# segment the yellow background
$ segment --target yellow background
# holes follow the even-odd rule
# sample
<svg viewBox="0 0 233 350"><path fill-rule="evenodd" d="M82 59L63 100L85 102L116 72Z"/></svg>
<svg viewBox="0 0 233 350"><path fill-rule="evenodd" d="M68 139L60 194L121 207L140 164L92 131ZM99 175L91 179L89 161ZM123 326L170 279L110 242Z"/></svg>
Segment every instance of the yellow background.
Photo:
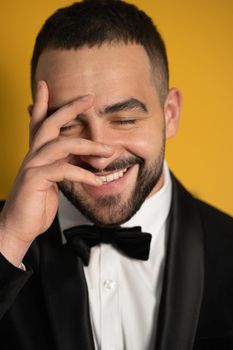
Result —
<svg viewBox="0 0 233 350"><path fill-rule="evenodd" d="M233 67L233 0L176 0L135 0L134 3L146 11L154 19L166 42L170 64L171 78L171 86L179 87L183 95L183 106L182 119L178 136L168 143L167 158L171 168L188 189L201 198L233 215L233 168L232 161L233 139ZM6 197L23 157L27 150L28 140L28 126L27 105L31 103L31 98L29 84L29 64L35 37L44 20L55 10L71 3L70 1L54 0L14 0L1 2L0 23L1 27L0 34L0 149L0 198Z"/></svg>

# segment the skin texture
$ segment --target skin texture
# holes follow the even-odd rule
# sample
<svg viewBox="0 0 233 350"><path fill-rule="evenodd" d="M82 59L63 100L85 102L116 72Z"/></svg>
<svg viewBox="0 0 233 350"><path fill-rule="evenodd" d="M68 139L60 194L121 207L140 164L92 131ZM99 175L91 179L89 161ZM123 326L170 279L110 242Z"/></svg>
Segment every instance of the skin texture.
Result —
<svg viewBox="0 0 233 350"><path fill-rule="evenodd" d="M165 102L162 106L156 88L153 82L152 72L149 60L144 50L140 45L108 44L97 47L90 48L84 47L77 50L47 50L40 56L35 78L38 86L34 106L31 107L30 148L20 169L11 193L0 218L1 252L16 266L21 260L33 240L48 228L53 220L58 206L58 183L75 204L82 202L82 209L93 221L106 225L112 225L123 222L135 212L147 196L156 193L163 184L161 172L164 155L165 141L168 137L174 136L177 130L180 110L180 95L177 89L170 89ZM106 184L101 181L100 176L108 175L126 167L127 171L120 179ZM138 199L137 194L143 185L145 187Z"/></svg>
<svg viewBox="0 0 233 350"><path fill-rule="evenodd" d="M62 136L71 137L77 137L110 144L115 148L112 157L105 159L89 157L81 157L82 166L90 166L101 175L101 173L108 174L129 166L130 171L119 181L115 181L97 188L93 188L84 184L66 182L59 185L69 199L87 216L96 223L102 225L120 224L128 220L139 208L150 192L154 193L162 184L161 174L165 147L165 123L163 106L161 106L155 86L150 63L144 49L138 45L104 45L100 48L84 48L77 50L55 52L54 50L45 52L40 58L36 76L37 80L46 79L49 87L51 101L49 106L53 109L82 94L90 93L94 96L93 107L75 121L67 125L67 129L63 128ZM144 104L146 110L133 106L119 110L109 111L109 107L130 99L134 99ZM74 164L79 165L79 159L71 159ZM118 161L124 161L123 165ZM135 163L131 167L131 162Z"/></svg>

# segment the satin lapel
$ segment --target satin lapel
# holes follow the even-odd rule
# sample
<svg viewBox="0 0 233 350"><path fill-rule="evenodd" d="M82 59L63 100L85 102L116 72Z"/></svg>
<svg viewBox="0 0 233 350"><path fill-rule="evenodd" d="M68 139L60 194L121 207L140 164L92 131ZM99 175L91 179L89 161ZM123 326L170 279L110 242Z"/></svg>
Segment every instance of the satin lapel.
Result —
<svg viewBox="0 0 233 350"><path fill-rule="evenodd" d="M203 292L204 276L204 258L203 235L202 228L198 211L192 198L173 177L173 198L168 229L169 233L168 241L167 258L165 269L163 290L159 314L156 350L191 350L193 346L199 315Z"/></svg>
<svg viewBox="0 0 233 350"><path fill-rule="evenodd" d="M60 227L56 218L54 223L46 234L42 236L40 241L41 253L41 277L49 316L57 350L94 350L93 339L89 314L88 293L82 263L67 246L61 245Z"/></svg>

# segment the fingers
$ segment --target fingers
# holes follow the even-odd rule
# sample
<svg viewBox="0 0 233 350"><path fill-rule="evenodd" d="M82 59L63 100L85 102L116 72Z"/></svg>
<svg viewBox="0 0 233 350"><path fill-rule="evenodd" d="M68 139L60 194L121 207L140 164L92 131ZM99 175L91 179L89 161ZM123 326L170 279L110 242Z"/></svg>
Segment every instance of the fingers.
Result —
<svg viewBox="0 0 233 350"><path fill-rule="evenodd" d="M69 181L73 183L83 183L94 186L99 186L103 184L100 178L94 174L84 169L68 163L62 160L54 163L35 168L28 168L24 173L24 177L23 182L27 184L28 188L33 188L39 191L45 192L49 190L54 183L65 181Z"/></svg>
<svg viewBox="0 0 233 350"><path fill-rule="evenodd" d="M84 139L72 138L58 138L43 146L37 153L33 154L32 158L28 163L29 167L36 166L40 166L48 164L53 163L59 160L64 159L71 155L75 155L79 156L88 155L102 157L107 158L111 156L113 151L112 147L110 146Z"/></svg>
<svg viewBox="0 0 233 350"><path fill-rule="evenodd" d="M46 116L48 107L48 89L47 85L45 81L39 81L38 84L35 98L35 102L34 107L32 113L32 119L35 124L42 121Z"/></svg>
<svg viewBox="0 0 233 350"><path fill-rule="evenodd" d="M48 116L48 107L49 95L47 85L45 81L39 81L32 114L30 128L32 140L28 156L25 158L22 169L24 174L31 173L32 177L26 177L29 180L40 176L40 184L45 183L58 182L65 180L77 182L83 182L87 184L98 185L102 184L101 180L94 174L77 166L70 164L70 156L93 156L107 158L112 156L113 152L112 147L84 139L78 138L69 138L60 136L60 129L66 124L72 121L91 107L93 103L93 95L87 95L83 96L57 109L55 112ZM41 176L41 171L46 177ZM58 165L60 168L58 172Z"/></svg>
<svg viewBox="0 0 233 350"><path fill-rule="evenodd" d="M44 104L42 109L42 104L45 103L45 97L45 93L42 99L42 92L41 95L37 98L41 98L40 103L41 109L39 113L39 109L38 104L35 112L36 113L32 116L36 118L33 122L37 123L42 120L44 121L40 126L35 135L31 145L32 150L38 149L45 144L58 137L60 133L60 128L77 117L88 109L92 106L93 99L93 95L86 95L75 100L58 109L58 110L46 119L47 113L46 111L46 116L44 116L44 111L41 110L45 108L45 104ZM41 102L44 98L43 103Z"/></svg>
<svg viewBox="0 0 233 350"><path fill-rule="evenodd" d="M31 143L34 136L39 127L47 115L48 106L48 102L49 98L48 89L47 85L45 81L39 81L37 87L34 106L33 106L31 119L30 124L30 143Z"/></svg>

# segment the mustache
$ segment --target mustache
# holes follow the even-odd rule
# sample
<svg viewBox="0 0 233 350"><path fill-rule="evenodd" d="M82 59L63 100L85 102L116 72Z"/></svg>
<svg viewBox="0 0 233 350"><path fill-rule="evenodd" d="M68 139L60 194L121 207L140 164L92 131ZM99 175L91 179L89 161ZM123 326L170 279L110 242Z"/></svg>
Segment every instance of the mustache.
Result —
<svg viewBox="0 0 233 350"><path fill-rule="evenodd" d="M114 171L119 171L137 164L140 166L144 165L144 161L143 158L136 156L132 156L126 159L118 159L109 164L108 166L103 169L97 169L93 167L89 164L82 161L80 161L76 164L84 169L89 171L93 173L109 172Z"/></svg>

